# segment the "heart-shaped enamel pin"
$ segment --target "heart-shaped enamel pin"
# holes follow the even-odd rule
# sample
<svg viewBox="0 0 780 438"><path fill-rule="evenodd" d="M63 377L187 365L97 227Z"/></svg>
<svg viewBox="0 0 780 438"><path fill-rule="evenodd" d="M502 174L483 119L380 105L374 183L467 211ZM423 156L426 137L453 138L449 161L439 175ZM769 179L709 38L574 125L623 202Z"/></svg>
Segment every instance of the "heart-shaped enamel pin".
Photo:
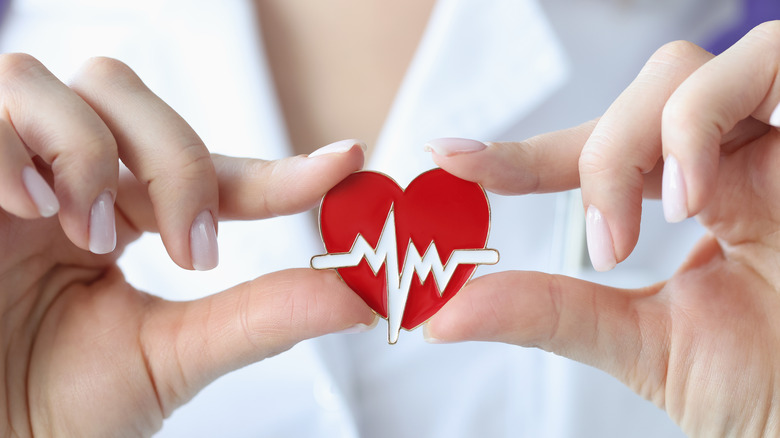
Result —
<svg viewBox="0 0 780 438"><path fill-rule="evenodd" d="M335 268L347 285L355 292L378 314L388 320L388 343L397 343L400 329L412 330L426 321L460 290L473 274L478 264L496 264L499 256L496 250L486 248L490 225L490 210L485 192L478 184L460 179L439 168L420 174L404 191L394 180L383 174L367 171L352 174L328 192L322 200L319 220L321 233L327 254L312 257L311 266L316 269Z"/></svg>

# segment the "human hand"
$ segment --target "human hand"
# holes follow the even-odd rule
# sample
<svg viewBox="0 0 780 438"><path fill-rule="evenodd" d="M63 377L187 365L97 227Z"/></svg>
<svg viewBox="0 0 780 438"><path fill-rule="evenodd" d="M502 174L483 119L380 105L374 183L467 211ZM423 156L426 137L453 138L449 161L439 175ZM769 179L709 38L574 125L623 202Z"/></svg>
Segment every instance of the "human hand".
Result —
<svg viewBox="0 0 780 438"><path fill-rule="evenodd" d="M363 154L358 142L342 142L314 154L271 162L210 155L196 134L172 109L155 96L125 64L100 57L87 63L70 87L57 80L37 60L24 54L0 55L0 243L0 284L1 344L0 436L147 436L161 427L162 420L219 375L280 352L303 339L372 323L374 313L332 273L301 269L273 273L194 302L168 302L130 287L115 264L123 248L144 231L159 232L172 259L184 268L211 269L217 262L216 219L256 219L311 209L329 188L363 165ZM120 173L119 158L129 170Z"/></svg>
<svg viewBox="0 0 780 438"><path fill-rule="evenodd" d="M694 215L710 231L691 251L687 260L667 282L635 290L617 289L562 276L530 272L506 272L483 276L471 282L427 323L427 336L436 341L490 340L537 347L601 368L662 408L691 436L776 436L780 431L777 395L780 391L780 233L780 132L776 129L780 96L780 21L759 26L718 58L690 43L676 42L661 48L649 61L638 76L600 119L569 130L536 137L520 143L475 143L442 140L432 143L436 162L451 173L483 184L487 190L508 194L559 191L581 186L586 211L588 245L595 269L609 270L629 255L638 240L642 196L662 196L665 216L671 223Z"/></svg>

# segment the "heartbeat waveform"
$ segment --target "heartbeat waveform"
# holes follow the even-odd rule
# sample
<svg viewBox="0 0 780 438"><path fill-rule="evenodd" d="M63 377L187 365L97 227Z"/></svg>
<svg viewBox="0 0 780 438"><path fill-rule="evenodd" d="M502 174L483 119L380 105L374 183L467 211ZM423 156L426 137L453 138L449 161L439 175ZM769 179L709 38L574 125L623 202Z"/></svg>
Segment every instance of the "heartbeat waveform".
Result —
<svg viewBox="0 0 780 438"><path fill-rule="evenodd" d="M439 295L442 295L458 266L462 264L494 264L498 262L498 251L491 249L476 249L454 250L447 262L443 264L439 256L433 240L421 257L410 239L407 248L402 271L399 269L394 212L392 205L376 247L372 247L362 235L358 234L349 252L320 255L312 258L311 264L314 269L327 269L357 266L364 258L376 276L384 262L386 270L387 298L388 342L392 344L397 342L412 280L413 274L417 273L419 279L423 283L429 275L433 275Z"/></svg>

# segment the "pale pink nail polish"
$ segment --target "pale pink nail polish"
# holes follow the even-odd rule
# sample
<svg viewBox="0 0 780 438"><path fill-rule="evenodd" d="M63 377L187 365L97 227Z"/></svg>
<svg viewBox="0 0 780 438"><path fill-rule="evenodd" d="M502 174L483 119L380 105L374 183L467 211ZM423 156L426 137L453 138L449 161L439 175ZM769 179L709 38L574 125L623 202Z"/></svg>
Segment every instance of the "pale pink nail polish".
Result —
<svg viewBox="0 0 780 438"><path fill-rule="evenodd" d="M200 271L210 270L214 268L218 265L219 257L215 221L210 211L203 211L197 216L193 222L190 233L190 240L192 263L194 269Z"/></svg>
<svg viewBox="0 0 780 438"><path fill-rule="evenodd" d="M116 232L114 208L114 199L111 191L106 191L97 197L90 211L89 234L89 247L90 251L96 254L106 254L112 252L116 246Z"/></svg>
<svg viewBox="0 0 780 438"><path fill-rule="evenodd" d="M323 155L348 152L356 146L358 146L365 152L367 148L366 144L360 140L352 139L338 141L322 147L309 154L308 157L315 157Z"/></svg>
<svg viewBox="0 0 780 438"><path fill-rule="evenodd" d="M591 263L596 271L602 272L612 270L616 265L616 260L612 236L608 224L596 206L590 205L587 210L586 217L586 236Z"/></svg>
<svg viewBox="0 0 780 438"><path fill-rule="evenodd" d="M358 323L353 326L341 331L335 332L335 334L357 334L367 332L375 328L379 320L379 316L375 315L371 323L367 325L368 324Z"/></svg>
<svg viewBox="0 0 780 438"><path fill-rule="evenodd" d="M668 155L664 163L664 167L662 181L662 204L665 218L667 222L674 223L682 221L688 217L686 185L679 163L673 155Z"/></svg>
<svg viewBox="0 0 780 438"><path fill-rule="evenodd" d="M487 148L486 144L479 141L469 139L457 138L439 138L428 141L425 145L424 149L429 152L432 151L439 155L446 156L450 156L460 154L464 154L482 151Z"/></svg>
<svg viewBox="0 0 780 438"><path fill-rule="evenodd" d="M433 344L440 344L445 343L440 340L432 336L430 332L429 325L427 322L423 325L423 338L426 343Z"/></svg>
<svg viewBox="0 0 780 438"><path fill-rule="evenodd" d="M46 217L54 216L58 211L60 206L54 193L48 184L38 172L33 167L25 167L22 172L22 179L25 187L30 197L36 205L41 216Z"/></svg>

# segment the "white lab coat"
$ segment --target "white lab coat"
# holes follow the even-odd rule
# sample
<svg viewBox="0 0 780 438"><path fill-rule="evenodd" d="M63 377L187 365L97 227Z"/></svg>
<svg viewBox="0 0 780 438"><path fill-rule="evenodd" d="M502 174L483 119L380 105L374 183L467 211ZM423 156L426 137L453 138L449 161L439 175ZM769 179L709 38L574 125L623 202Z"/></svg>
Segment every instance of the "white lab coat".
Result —
<svg viewBox="0 0 780 438"><path fill-rule="evenodd" d="M213 383L167 420L158 437L640 437L675 436L681 433L664 413L602 372L544 352L499 344L427 345L418 332L403 332L398 345L387 346L383 322L373 332L359 335L332 335L299 344L288 352L227 375ZM421 147L431 137L458 136L487 140L517 139L576 124L599 115L628 83L655 48L674 38L701 41L729 20L735 6L733 0L632 0L549 0L541 6L533 0L439 0L367 167L389 173L403 185L434 164ZM1 50L33 53L65 81L88 56L101 55L118 57L135 69L148 85L187 119L213 152L273 159L292 154L249 2L242 0L14 0L0 35ZM493 221L489 245L502 253L498 266L478 268L477 274L513 269L559 272L617 285L640 286L667 277L683 258L687 247L702 233L692 221L672 226L664 224L658 203L646 202L642 236L635 254L609 274L596 274L589 268L584 249L581 210L576 193L510 197L490 196ZM146 236L128 249L121 262L129 280L138 287L170 299L193 299L274 270L308 265L310 257L323 251L310 214L249 223L220 224L220 267L208 273L185 272L170 262L157 236Z"/></svg>

